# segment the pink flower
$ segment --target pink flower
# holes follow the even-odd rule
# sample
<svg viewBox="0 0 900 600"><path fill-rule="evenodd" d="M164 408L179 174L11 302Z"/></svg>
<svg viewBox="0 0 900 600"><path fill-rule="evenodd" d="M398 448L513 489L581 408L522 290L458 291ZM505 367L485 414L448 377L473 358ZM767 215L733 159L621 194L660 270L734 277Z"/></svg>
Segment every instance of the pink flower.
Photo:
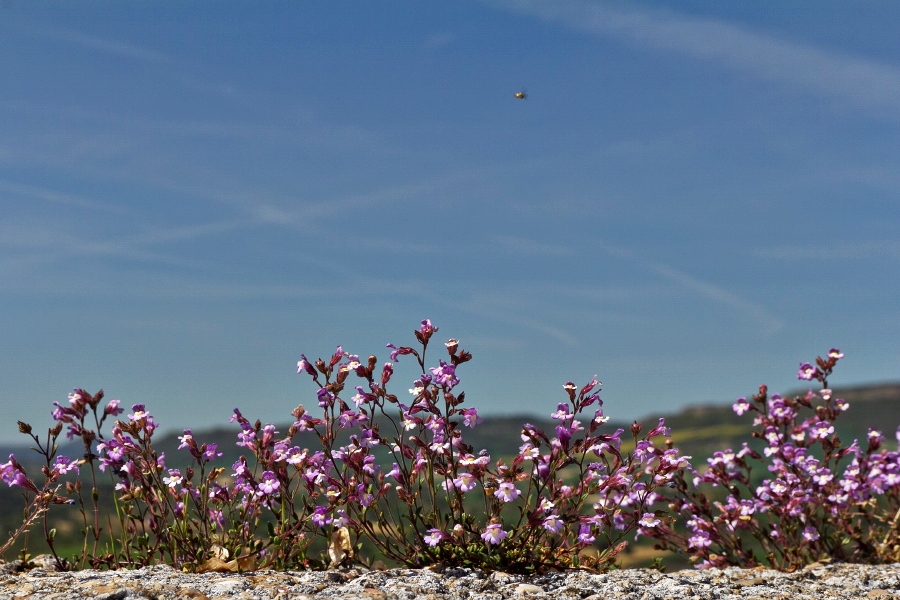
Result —
<svg viewBox="0 0 900 600"><path fill-rule="evenodd" d="M810 429L810 439L824 439L835 432L834 427L825 421L819 421Z"/></svg>
<svg viewBox="0 0 900 600"><path fill-rule="evenodd" d="M430 368L436 384L451 388L455 386L460 382L459 378L455 376L455 366L446 364L444 361L439 361L441 367Z"/></svg>
<svg viewBox="0 0 900 600"><path fill-rule="evenodd" d="M501 482L497 491L493 494L505 502L510 502L517 498L520 494L519 490L511 483L507 482Z"/></svg>
<svg viewBox="0 0 900 600"><path fill-rule="evenodd" d="M650 528L655 527L659 525L661 521L652 513L644 513L642 517L639 522L641 526Z"/></svg>
<svg viewBox="0 0 900 600"><path fill-rule="evenodd" d="M696 548L702 548L709 547L712 543L709 537L709 534L703 531L697 531L694 536L690 537L688 541L689 547Z"/></svg>
<svg viewBox="0 0 900 600"><path fill-rule="evenodd" d="M740 416L746 412L750 410L750 405L746 398L741 397L737 401L733 406L733 409L736 414Z"/></svg>
<svg viewBox="0 0 900 600"><path fill-rule="evenodd" d="M183 481L183 477L180 472L176 469L168 470L169 476L163 478L163 481L168 487L173 488L178 485Z"/></svg>
<svg viewBox="0 0 900 600"><path fill-rule="evenodd" d="M649 438L654 437L658 435L671 436L671 428L665 427L664 424L665 418L659 418L659 423L657 427L653 429L648 433L646 437Z"/></svg>
<svg viewBox="0 0 900 600"><path fill-rule="evenodd" d="M459 474L457 478L453 480L453 484L464 493L469 491L476 487L476 481L475 476L467 472Z"/></svg>
<svg viewBox="0 0 900 600"><path fill-rule="evenodd" d="M463 411L464 419L464 425L473 428L478 424L482 423L484 420L477 415L477 408L471 408Z"/></svg>
<svg viewBox="0 0 900 600"><path fill-rule="evenodd" d="M481 536L488 544L498 544L508 536L508 532L502 530L502 526L499 524L492 524L487 526L485 532Z"/></svg>
<svg viewBox="0 0 900 600"><path fill-rule="evenodd" d="M818 372L817 368L812 366L809 362L801 364L798 373L798 379L811 380L815 378Z"/></svg>
<svg viewBox="0 0 900 600"><path fill-rule="evenodd" d="M558 533L563 527L564 523L558 516L554 515L550 515L543 520L542 526L547 530L554 534Z"/></svg>
<svg viewBox="0 0 900 600"><path fill-rule="evenodd" d="M445 534L438 529L432 529L428 530L431 535L427 535L423 538L426 543L430 546L434 546L438 545L441 541L447 537Z"/></svg>
<svg viewBox="0 0 900 600"><path fill-rule="evenodd" d="M591 526L586 523L581 525L580 532L578 536L578 542L585 544L592 544L596 538L591 533Z"/></svg>
<svg viewBox="0 0 900 600"><path fill-rule="evenodd" d="M265 471L262 476L262 480L259 484L258 488L263 494L268 495L273 493L280 487L280 483L277 478L274 472L270 471Z"/></svg>
<svg viewBox="0 0 900 600"><path fill-rule="evenodd" d="M305 371L308 374L314 377L318 376L313 366L307 358L301 352L301 358L302 360L298 362L298 374Z"/></svg>
<svg viewBox="0 0 900 600"><path fill-rule="evenodd" d="M573 418L574 414L568 412L568 405L564 403L558 403L558 410L550 415L553 419L563 421Z"/></svg>
<svg viewBox="0 0 900 600"><path fill-rule="evenodd" d="M118 407L120 400L114 399L110 400L104 410L104 415L117 416L125 411Z"/></svg>
<svg viewBox="0 0 900 600"><path fill-rule="evenodd" d="M54 470L56 470L61 474L65 474L73 470L80 473L76 462L72 462L71 458L63 456L59 456L56 460L56 464Z"/></svg>

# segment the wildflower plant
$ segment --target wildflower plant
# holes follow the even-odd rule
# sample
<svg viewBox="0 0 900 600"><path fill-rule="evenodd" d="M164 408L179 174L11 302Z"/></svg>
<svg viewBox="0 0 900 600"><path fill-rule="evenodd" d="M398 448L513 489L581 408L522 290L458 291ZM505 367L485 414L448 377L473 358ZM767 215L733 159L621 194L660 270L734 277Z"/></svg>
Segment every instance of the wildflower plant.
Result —
<svg viewBox="0 0 900 600"><path fill-rule="evenodd" d="M631 432L638 450L624 457L620 450L622 429L608 435L596 431L605 421L596 378L579 390L572 382L563 385L569 401L559 404L553 416L559 423L552 438L528 423L522 427L522 446L509 466L466 443L463 432L482 423L476 408L464 408L465 392L459 392L458 369L472 358L454 338L445 343L448 358L427 369L425 355L436 328L426 319L415 333L420 349L389 344L392 359L379 369L375 355L363 361L339 347L328 361L310 362L302 353L297 372L309 375L318 386L317 398L324 417L319 420L304 412L294 426L301 430L314 430L323 444L325 459L316 475L329 503L316 509L313 523L335 534L346 526L357 538L368 538L383 555L402 564L419 567L435 563L527 572L578 566L597 569L608 568L625 545L619 540L639 527L656 527L665 511L647 512L659 486L666 484L689 463L674 448L656 448L651 438L669 433L662 422L638 441L641 428L636 422ZM409 391L412 397L407 404L387 390L400 356L413 356L420 374ZM337 430L359 428L346 445L336 446ZM593 404L597 406L586 429L577 418ZM347 388L354 389L353 408L339 396ZM566 468L575 475L575 484L567 485L561 476ZM389 470L377 463L378 450L393 465ZM347 381L352 375L363 382L355 387ZM602 541L592 557L584 551Z"/></svg>
<svg viewBox="0 0 900 600"><path fill-rule="evenodd" d="M223 478L225 467L212 467L211 462L222 455L213 444L198 444L189 430L184 430L179 449L187 450L193 461L184 471L166 468L164 453L158 454L152 447L152 437L158 425L144 404L134 404L126 420L117 420L108 438L99 433L106 418L123 413L118 400L111 400L101 412L97 410L104 393L92 395L78 388L69 396L70 406L57 406L52 415L58 424L48 433L48 443L37 450L46 457L48 466L43 468L47 481L43 490L38 489L13 456L1 467L4 480L37 496L29 506L31 520L45 513L50 504L75 504L75 500L57 495L59 487L48 489L64 474L88 463L91 472L93 516L83 503L81 479L65 482L67 492L77 494L84 522L84 546L80 556L73 557L72 566L99 568L139 567L161 562L189 570L244 570L311 566L304 553L311 540L306 537L308 516L304 511L306 498L296 512L283 467L285 460L277 454L271 429L242 423L244 445L252 450L258 459L252 470L244 456L233 467L234 482L230 487ZM84 459L76 463L66 457L57 457L55 465L50 465L58 446L56 441L66 423L69 438L82 438L86 450ZM96 468L107 473L114 484L114 510L116 521L107 513L107 523L101 524ZM54 532L45 528L45 537L60 569L68 565L53 549ZM31 426L20 422L20 432L31 434ZM103 525L107 526L105 542L100 546ZM96 430L85 425L90 415Z"/></svg>
<svg viewBox="0 0 900 600"><path fill-rule="evenodd" d="M742 450L715 452L704 471L695 470L691 485L680 471L675 477L675 493L668 506L686 521L687 533L680 533L667 523L640 531L656 540L659 549L673 550L690 558L700 568L735 566L751 568L764 561L781 570L793 570L821 559L877 564L900 560L900 542L897 525L900 518L900 455L882 448L883 434L871 428L862 448L857 440L844 447L833 426L838 415L850 408L845 400L834 398L827 381L842 353L832 348L824 359L800 365L798 379L819 381L824 389L791 399L769 394L765 384L751 400L740 398L732 407L738 415L754 413L754 437L766 443L762 455L744 442ZM753 488L752 463L763 463L770 475ZM725 501L710 500L708 486L724 490ZM809 410L813 414L801 419L800 411Z"/></svg>
<svg viewBox="0 0 900 600"><path fill-rule="evenodd" d="M73 470L78 471L78 466L68 457L55 455L58 449L56 442L62 428L59 424L48 431L46 442L42 444L39 437L33 433L30 425L19 420L19 431L30 436L38 446L35 450L44 456L46 464L41 468L45 479L41 488L37 487L34 481L28 478L25 470L11 453L7 463L0 464L0 478L10 486L18 486L22 488L26 504L23 523L19 529L11 534L9 539L0 549L0 555L6 552L19 536L26 533L31 524L41 518L45 537L57 567L63 569L67 566L65 560L57 554L54 548L56 530L49 527L47 517L48 508L55 504L73 504L74 500L58 494L61 487L60 477ZM27 554L23 551L23 558L28 558Z"/></svg>
<svg viewBox="0 0 900 600"><path fill-rule="evenodd" d="M75 389L65 407L57 403L45 443L20 421L19 431L31 436L43 458L44 483L37 485L13 455L0 468L3 481L23 488L26 504L24 524L0 552L42 517L45 537L59 568L121 568L163 563L192 571L317 568L355 562L371 567L374 557L361 555L366 543L387 559L412 567L441 564L525 573L579 567L602 571L614 565L630 534L648 536L660 547L689 556L698 567L755 566L764 561L785 571L825 558L868 563L900 561L900 454L883 448L883 435L872 428L863 444L842 445L833 422L849 406L828 389L828 378L843 355L837 350L799 367L799 379L820 381L823 389L790 399L768 394L767 386L732 406L737 414L753 413L756 445L714 453L705 469L694 469L673 445L663 419L641 438L642 425L635 422L623 448L623 429L608 432L596 377L581 388L570 382L563 385L565 398L551 415L557 425L549 434L525 422L518 452L497 460L466 442L466 431L483 423L477 408L466 406L459 373L472 356L454 338L444 344L447 354L429 367L425 357L437 329L426 319L414 333L419 347L388 345L391 360L380 365L376 355L363 360L339 347L327 360L310 361L302 353L297 372L313 379L318 410L313 414L300 405L290 413L295 420L282 435L272 424L253 423L236 408L231 420L240 426L236 444L247 452L229 467L213 465L221 455L214 444L202 444L185 428L178 447L192 459L186 470L170 468L151 442L158 425L143 404L137 404L104 435L102 425L125 412L114 399L101 408L102 395ZM55 504L79 504L84 527L82 552L69 563L57 554L46 513ZM408 396L392 394L395 363L415 361L416 375ZM68 439L81 439L85 451L82 460L57 455L59 437L66 426ZM114 509L102 516L97 469L111 479ZM316 449L300 448L294 438L303 433L322 444ZM82 496L85 473L90 472L90 505ZM328 555L314 556L310 547L318 539ZM767 467L762 476L751 468L754 461Z"/></svg>

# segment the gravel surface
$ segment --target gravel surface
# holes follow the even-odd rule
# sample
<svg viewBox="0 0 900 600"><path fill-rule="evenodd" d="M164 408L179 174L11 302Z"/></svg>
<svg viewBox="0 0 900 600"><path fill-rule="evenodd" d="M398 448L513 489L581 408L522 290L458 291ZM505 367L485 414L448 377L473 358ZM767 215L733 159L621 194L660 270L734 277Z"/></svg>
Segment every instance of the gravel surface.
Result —
<svg viewBox="0 0 900 600"><path fill-rule="evenodd" d="M102 600L191 598L198 600L218 598L296 600L315 599L404 600L418 598L433 600L443 599L494 600L509 598L535 598L603 600L612 599L774 599L787 600L841 598L900 599L900 564L877 566L818 563L794 574L767 569L730 569L663 573L651 570L629 569L597 575L582 571L557 572L531 577L526 577L497 572L486 575L479 570L465 569L427 570L393 569L368 572L361 569L297 572L258 571L244 574L228 573L187 574L162 565L133 570L56 572L49 565L23 571L21 561L0 565L0 600L35 598L51 600L90 599Z"/></svg>

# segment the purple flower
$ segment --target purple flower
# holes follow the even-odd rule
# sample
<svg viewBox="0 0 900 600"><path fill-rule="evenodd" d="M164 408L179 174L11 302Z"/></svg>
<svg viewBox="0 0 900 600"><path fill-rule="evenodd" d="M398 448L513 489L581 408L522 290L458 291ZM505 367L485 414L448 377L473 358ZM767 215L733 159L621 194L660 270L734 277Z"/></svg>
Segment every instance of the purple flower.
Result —
<svg viewBox="0 0 900 600"><path fill-rule="evenodd" d="M183 436L178 436L178 438L181 443L178 447L179 450L183 449L192 445L194 441L193 446L197 446L193 439L190 429L183 429Z"/></svg>
<svg viewBox="0 0 900 600"><path fill-rule="evenodd" d="M359 446L366 448L371 448L377 445L381 442L375 436L374 430L370 429L361 429L361 437L359 440Z"/></svg>
<svg viewBox="0 0 900 600"><path fill-rule="evenodd" d="M434 382L438 385L445 386L451 388L457 385L460 380L455 375L455 366L446 364L444 361L440 361L440 366L431 368L430 369L434 377Z"/></svg>
<svg viewBox="0 0 900 600"><path fill-rule="evenodd" d="M813 367L810 363L806 362L801 364L798 373L798 379L809 380L813 380L816 376L818 371L816 367Z"/></svg>
<svg viewBox="0 0 900 600"><path fill-rule="evenodd" d="M347 515L346 510L342 509L337 510L338 517L334 519L332 525L337 528L344 527L349 523L349 519Z"/></svg>
<svg viewBox="0 0 900 600"><path fill-rule="evenodd" d="M265 471L262 475L262 481L259 483L258 488L263 494L268 495L272 494L280 487L280 483L277 478L274 472L270 471Z"/></svg>
<svg viewBox="0 0 900 600"><path fill-rule="evenodd" d="M301 358L302 360L298 362L298 374L304 371L310 375L316 378L317 374L313 366L307 358L301 352Z"/></svg>
<svg viewBox="0 0 900 600"><path fill-rule="evenodd" d="M163 481L168 487L173 488L182 483L183 477L178 469L172 469L168 471L169 475L163 478Z"/></svg>
<svg viewBox="0 0 900 600"><path fill-rule="evenodd" d="M147 419L150 415L145 411L145 405L140 403L132 406L133 413L127 415L130 420L136 422Z"/></svg>
<svg viewBox="0 0 900 600"><path fill-rule="evenodd" d="M216 453L217 444L211 443L206 446L206 449L203 455L206 459L206 460L211 461L218 457L224 454L220 452Z"/></svg>
<svg viewBox="0 0 900 600"><path fill-rule="evenodd" d="M479 417L477 413L478 409L476 408L469 408L471 409L464 410L462 414L464 415L464 425L473 428L478 424L482 423L483 419Z"/></svg>
<svg viewBox="0 0 900 600"><path fill-rule="evenodd" d="M250 428L249 424L243 424L244 429L238 434L239 441L235 445L241 446L252 449L254 445L253 441L256 437L256 433Z"/></svg>
<svg viewBox="0 0 900 600"><path fill-rule="evenodd" d="M449 537L438 529L429 529L428 532L432 535L427 535L423 538L426 543L430 546L437 546L444 538Z"/></svg>
<svg viewBox="0 0 900 600"><path fill-rule="evenodd" d="M65 474L73 470L74 470L80 474L77 463L72 462L71 458L63 456L59 456L56 460L56 464L54 469L60 474Z"/></svg>
<svg viewBox="0 0 900 600"><path fill-rule="evenodd" d="M317 392L318 402L318 406L321 408L325 408L330 406L334 403L335 396L326 389L321 387Z"/></svg>
<svg viewBox="0 0 900 600"><path fill-rule="evenodd" d="M420 333L427 339L431 337L431 335L439 330L439 328L433 326L430 319L426 319L421 322Z"/></svg>
<svg viewBox="0 0 900 600"><path fill-rule="evenodd" d="M564 523L558 516L554 515L550 515L544 519L542 525L545 529L555 534L559 532L563 527Z"/></svg>
<svg viewBox="0 0 900 600"><path fill-rule="evenodd" d="M835 360L840 359L844 357L844 356L845 355L838 350L839 349L833 348L829 350L828 355L829 358L834 358Z"/></svg>
<svg viewBox="0 0 900 600"><path fill-rule="evenodd" d="M689 538L688 542L688 546L692 548L704 548L709 547L712 543L708 533L704 531L695 531L693 536Z"/></svg>
<svg viewBox="0 0 900 600"><path fill-rule="evenodd" d="M834 427L825 421L819 421L810 429L810 439L824 439L835 432Z"/></svg>
<svg viewBox="0 0 900 600"><path fill-rule="evenodd" d="M733 409L736 414L740 416L746 412L750 410L750 403L743 397L738 399L736 403L733 405Z"/></svg>
<svg viewBox="0 0 900 600"><path fill-rule="evenodd" d="M344 411L339 418L341 428L350 428L358 426L362 422L368 420L368 417L352 411Z"/></svg>
<svg viewBox="0 0 900 600"><path fill-rule="evenodd" d="M654 448L653 442L649 440L642 440L637 442L633 456L638 459L641 464L648 460L652 460L654 456L653 450Z"/></svg>
<svg viewBox="0 0 900 600"><path fill-rule="evenodd" d="M14 455L10 453L9 458L9 462L0 464L0 474L5 481L8 477L12 477L17 470L15 466L14 459Z"/></svg>
<svg viewBox="0 0 900 600"><path fill-rule="evenodd" d="M583 523L580 528L580 531L578 537L578 542L585 544L592 544L596 538L591 533L591 527L588 523Z"/></svg>
<svg viewBox="0 0 900 600"><path fill-rule="evenodd" d="M118 407L120 400L114 399L110 400L104 410L104 415L117 416L125 411Z"/></svg>
<svg viewBox="0 0 900 600"><path fill-rule="evenodd" d="M208 513L213 525L216 529L220 528L225 529L225 519L223 514L221 510L209 509Z"/></svg>
<svg viewBox="0 0 900 600"><path fill-rule="evenodd" d="M506 502L510 502L517 498L520 494L519 490L511 483L507 482L502 482L494 493L495 496Z"/></svg>
<svg viewBox="0 0 900 600"><path fill-rule="evenodd" d="M487 526L485 532L481 536L488 544L498 544L508 536L508 532L502 530L502 526L499 524L492 524Z"/></svg>
<svg viewBox="0 0 900 600"><path fill-rule="evenodd" d="M454 486L464 493L469 491L476 487L476 479L474 475L467 472L463 472L455 479L453 481Z"/></svg>
<svg viewBox="0 0 900 600"><path fill-rule="evenodd" d="M774 419L781 422L785 422L789 421L795 417L797 413L777 394L772 396L769 402L770 416Z"/></svg>
<svg viewBox="0 0 900 600"><path fill-rule="evenodd" d="M639 521L639 524L644 527L650 528L658 526L662 521L652 513L644 513L642 517Z"/></svg>
<svg viewBox="0 0 900 600"><path fill-rule="evenodd" d="M559 403L557 412L550 414L551 418L562 421L570 419L575 416L573 413L569 413L568 409L568 405L564 403Z"/></svg>
<svg viewBox="0 0 900 600"><path fill-rule="evenodd" d="M804 529L803 536L809 541L813 541L818 540L820 536L818 532L812 526L808 526Z"/></svg>
<svg viewBox="0 0 900 600"><path fill-rule="evenodd" d="M319 527L323 527L328 524L332 523L332 519L326 516L326 507L320 506L316 508L314 513L311 518L314 524Z"/></svg>
<svg viewBox="0 0 900 600"><path fill-rule="evenodd" d="M663 435L667 437L671 435L671 428L664 427L665 418L659 418L659 422L657 427L653 429L648 433L646 437L650 438L654 437L658 435Z"/></svg>

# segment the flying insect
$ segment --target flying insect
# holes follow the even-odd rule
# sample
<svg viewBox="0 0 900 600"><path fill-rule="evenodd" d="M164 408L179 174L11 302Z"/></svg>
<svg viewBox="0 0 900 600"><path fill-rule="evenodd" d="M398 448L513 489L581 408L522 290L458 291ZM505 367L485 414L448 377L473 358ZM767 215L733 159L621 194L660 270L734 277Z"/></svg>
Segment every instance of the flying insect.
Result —
<svg viewBox="0 0 900 600"><path fill-rule="evenodd" d="M515 98L520 99L527 99L527 94L525 88L524 90L524 87L522 91L515 94Z"/></svg>

